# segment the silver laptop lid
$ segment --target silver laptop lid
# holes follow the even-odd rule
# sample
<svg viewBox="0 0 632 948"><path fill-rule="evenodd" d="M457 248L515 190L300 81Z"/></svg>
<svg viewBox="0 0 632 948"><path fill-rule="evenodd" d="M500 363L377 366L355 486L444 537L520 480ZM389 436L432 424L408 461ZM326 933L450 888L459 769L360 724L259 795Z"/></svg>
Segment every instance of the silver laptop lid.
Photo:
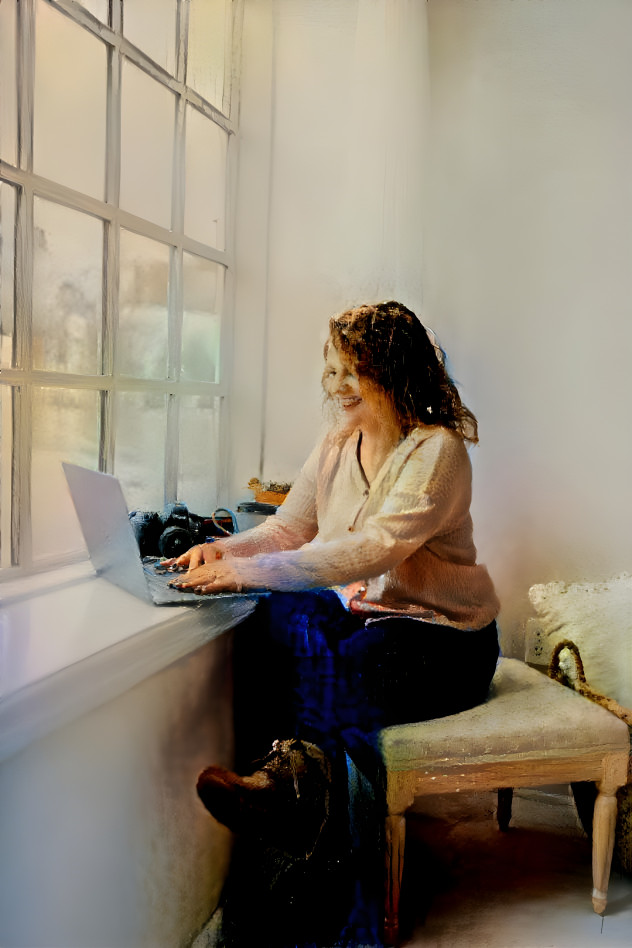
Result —
<svg viewBox="0 0 632 948"><path fill-rule="evenodd" d="M127 506L118 480L111 475L93 471L76 465L63 462L63 468L91 560L97 574L141 599L149 602L153 601L147 585L133 528L129 520Z"/></svg>

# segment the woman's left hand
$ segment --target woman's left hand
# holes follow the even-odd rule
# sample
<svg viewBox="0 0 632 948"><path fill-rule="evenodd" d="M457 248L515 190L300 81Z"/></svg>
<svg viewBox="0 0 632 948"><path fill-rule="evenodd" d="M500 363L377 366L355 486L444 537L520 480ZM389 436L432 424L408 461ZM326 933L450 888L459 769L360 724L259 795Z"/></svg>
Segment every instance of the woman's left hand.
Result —
<svg viewBox="0 0 632 948"><path fill-rule="evenodd" d="M169 585L184 591L190 591L201 594L211 594L221 592L242 592L242 582L235 572L230 560L218 560L197 567L171 581Z"/></svg>

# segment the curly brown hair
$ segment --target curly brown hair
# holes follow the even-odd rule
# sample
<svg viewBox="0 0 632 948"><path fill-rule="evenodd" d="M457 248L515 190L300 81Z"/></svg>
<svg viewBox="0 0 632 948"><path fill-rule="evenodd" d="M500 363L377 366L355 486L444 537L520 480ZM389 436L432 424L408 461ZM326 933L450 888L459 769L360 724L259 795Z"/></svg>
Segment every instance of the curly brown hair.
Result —
<svg viewBox="0 0 632 948"><path fill-rule="evenodd" d="M455 384L444 367L445 354L431 339L426 329L415 314L402 304L393 300L374 304L364 304L347 310L331 318L329 324L330 340L353 365L359 376L368 380L384 392L391 402L403 431L407 433L419 424L440 425L458 432L465 441L478 443L478 427L476 417L462 402Z"/></svg>

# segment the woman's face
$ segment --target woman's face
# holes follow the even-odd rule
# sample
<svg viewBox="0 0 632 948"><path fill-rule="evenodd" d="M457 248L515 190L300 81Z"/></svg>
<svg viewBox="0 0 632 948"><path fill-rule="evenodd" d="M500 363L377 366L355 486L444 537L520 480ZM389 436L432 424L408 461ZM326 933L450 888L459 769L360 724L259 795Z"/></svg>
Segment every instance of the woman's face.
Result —
<svg viewBox="0 0 632 948"><path fill-rule="evenodd" d="M365 427L378 425L393 412L385 394L358 375L355 368L331 341L328 346L323 377L323 385L326 393L334 402L349 425Z"/></svg>

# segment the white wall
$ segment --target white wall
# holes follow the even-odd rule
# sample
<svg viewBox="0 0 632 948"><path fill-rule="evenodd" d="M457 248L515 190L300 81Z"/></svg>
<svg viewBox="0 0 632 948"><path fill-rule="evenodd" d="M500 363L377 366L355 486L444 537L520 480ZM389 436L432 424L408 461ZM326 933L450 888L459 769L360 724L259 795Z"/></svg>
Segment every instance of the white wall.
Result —
<svg viewBox="0 0 632 948"><path fill-rule="evenodd" d="M0 945L7 948L187 948L216 907L228 866L232 835L211 818L197 797L195 786L198 773L210 763L230 764L233 746L230 663L231 634L225 633L180 661L0 763L0 835L3 859L0 868Z"/></svg>
<svg viewBox="0 0 632 948"><path fill-rule="evenodd" d="M493 572L504 606L501 616L506 645L512 639L527 608L528 585L557 578L598 580L632 566L630 389L627 383L632 346L630 277L632 253L632 125L629 118L632 81L632 5L626 0L429 0L432 165L429 176L426 254L424 261L427 318L439 330L469 402L481 422L481 446L474 451L479 549Z"/></svg>
<svg viewBox="0 0 632 948"><path fill-rule="evenodd" d="M322 421L320 383L322 352L328 317L354 303L397 296L417 308L421 302L423 124L410 116L422 118L427 104L426 4L405 0L246 0L244 20L237 252L234 413L234 491L243 498L246 481L262 471L264 478L293 479L315 440Z"/></svg>
<svg viewBox="0 0 632 948"><path fill-rule="evenodd" d="M320 424L320 348L328 315L351 303L395 295L413 307L438 332L466 401L479 417L482 444L474 450L476 536L481 558L489 564L504 604L501 619L505 647L516 648L530 583L552 579L601 578L631 566L632 518L628 501L632 465L627 378L632 339L629 283L632 252L632 128L628 93L632 83L632 4L625 0L253 0L246 0L242 108L242 153L238 237L234 489L239 497L262 456L264 477L293 478Z"/></svg>

